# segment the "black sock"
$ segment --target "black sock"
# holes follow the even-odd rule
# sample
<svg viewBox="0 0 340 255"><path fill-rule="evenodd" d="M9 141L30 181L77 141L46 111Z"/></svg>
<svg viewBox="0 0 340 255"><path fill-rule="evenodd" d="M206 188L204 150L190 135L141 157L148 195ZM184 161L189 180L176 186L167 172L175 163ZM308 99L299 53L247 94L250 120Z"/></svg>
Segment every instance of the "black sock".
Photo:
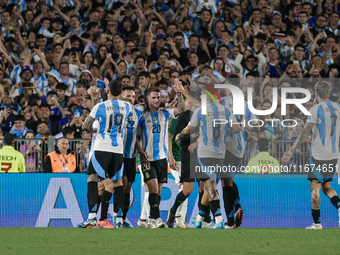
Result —
<svg viewBox="0 0 340 255"><path fill-rule="evenodd" d="M150 216L152 219L156 219L159 218L160 213L159 210L159 197L157 193L149 193L149 197L150 211Z"/></svg>
<svg viewBox="0 0 340 255"><path fill-rule="evenodd" d="M205 218L208 214L209 217L210 209L209 205L205 205L201 204L199 212L199 216L200 215Z"/></svg>
<svg viewBox="0 0 340 255"><path fill-rule="evenodd" d="M199 192L199 198L198 205L198 209L200 209L202 197L203 197L204 192Z"/></svg>
<svg viewBox="0 0 340 255"><path fill-rule="evenodd" d="M340 200L338 196L334 196L330 199L334 207L336 207L338 209L340 206Z"/></svg>
<svg viewBox="0 0 340 255"><path fill-rule="evenodd" d="M210 207L214 217L220 216L221 215L220 206L220 200L212 200L214 201L210 201Z"/></svg>
<svg viewBox="0 0 340 255"><path fill-rule="evenodd" d="M233 207L234 203L233 198L233 187L229 186L225 186L224 188L223 186L223 194L224 206L227 218L228 218L228 224L229 226L233 226L234 224L234 214Z"/></svg>
<svg viewBox="0 0 340 255"><path fill-rule="evenodd" d="M97 212L98 208L97 204L98 196L98 191L97 182L96 182L90 181L92 182L88 182L88 190L87 197L88 201L89 213L93 213Z"/></svg>
<svg viewBox="0 0 340 255"><path fill-rule="evenodd" d="M101 221L107 218L107 215L110 202L112 195L112 193L105 190L104 191L101 197L102 198L101 201L102 206L101 207L101 217L100 219Z"/></svg>
<svg viewBox="0 0 340 255"><path fill-rule="evenodd" d="M118 186L120 187L115 187L114 192L114 211L117 215L117 217L121 217L122 219L123 215L124 201L125 196L123 186Z"/></svg>
<svg viewBox="0 0 340 255"><path fill-rule="evenodd" d="M237 212L241 206L240 203L239 193L238 188L235 182L233 182L233 192L234 202L234 206L235 212Z"/></svg>
<svg viewBox="0 0 340 255"><path fill-rule="evenodd" d="M129 209L130 203L130 195L129 193L125 193L124 207L123 214L123 220L127 219L126 218L127 213Z"/></svg>
<svg viewBox="0 0 340 255"><path fill-rule="evenodd" d="M175 215L178 207L184 202L187 197L183 194L183 191L181 191L176 197L176 199L173 206L170 211L171 215Z"/></svg>
<svg viewBox="0 0 340 255"><path fill-rule="evenodd" d="M321 215L320 210L313 210L312 208L312 216L315 224L316 223L321 223L320 216Z"/></svg>
<svg viewBox="0 0 340 255"><path fill-rule="evenodd" d="M98 213L99 208L101 203L101 196L98 195L97 206L96 214L97 213Z"/></svg>

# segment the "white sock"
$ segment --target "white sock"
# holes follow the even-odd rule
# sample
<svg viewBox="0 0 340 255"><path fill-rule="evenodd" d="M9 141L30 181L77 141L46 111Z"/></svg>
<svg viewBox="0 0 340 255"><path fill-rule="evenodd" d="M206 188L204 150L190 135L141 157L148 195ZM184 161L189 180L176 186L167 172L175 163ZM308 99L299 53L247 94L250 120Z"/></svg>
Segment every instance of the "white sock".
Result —
<svg viewBox="0 0 340 255"><path fill-rule="evenodd" d="M202 222L203 221L203 217L200 215L199 214L196 218L196 222Z"/></svg>
<svg viewBox="0 0 340 255"><path fill-rule="evenodd" d="M215 223L217 224L221 222L222 220L223 222L223 219L221 215L217 216L215 218Z"/></svg>
<svg viewBox="0 0 340 255"><path fill-rule="evenodd" d="M150 207L148 199L149 199L149 192L145 192L144 199L143 203L142 210L140 218L141 220L145 220L149 217L150 211Z"/></svg>
<svg viewBox="0 0 340 255"><path fill-rule="evenodd" d="M116 224L120 224L119 223L123 224L123 218L121 217L117 217L116 222Z"/></svg>
<svg viewBox="0 0 340 255"><path fill-rule="evenodd" d="M90 213L89 212L88 219L92 219L96 217L96 213L92 213L94 212Z"/></svg>
<svg viewBox="0 0 340 255"><path fill-rule="evenodd" d="M182 218L184 222L185 222L187 211L188 199L186 199L178 208L176 214L177 217L177 214Z"/></svg>

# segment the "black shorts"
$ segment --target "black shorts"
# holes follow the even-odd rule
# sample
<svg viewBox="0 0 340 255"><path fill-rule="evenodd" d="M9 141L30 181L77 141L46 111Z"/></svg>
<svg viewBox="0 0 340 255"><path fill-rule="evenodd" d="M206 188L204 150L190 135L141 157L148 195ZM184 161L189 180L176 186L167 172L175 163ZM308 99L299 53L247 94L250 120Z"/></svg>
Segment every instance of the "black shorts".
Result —
<svg viewBox="0 0 340 255"><path fill-rule="evenodd" d="M123 154L119 154L115 153L100 151L94 151L91 159L89 165L87 173L89 175L93 174L97 174L100 178L105 179L109 178L110 179L114 181L117 180L121 179L123 176L123 170L124 166L123 159Z"/></svg>
<svg viewBox="0 0 340 255"><path fill-rule="evenodd" d="M168 164L167 159L162 159L160 160L154 161L150 161L147 163L142 163L142 171L144 178L144 182L147 183L147 181L154 179L158 179L158 183L167 183L167 176Z"/></svg>
<svg viewBox="0 0 340 255"><path fill-rule="evenodd" d="M181 150L181 172L180 183L187 182L195 182L195 178L190 178L190 172L195 170L194 169L195 165L193 165L193 159L195 158L197 163L197 154L196 152L192 153L191 154L189 150Z"/></svg>
<svg viewBox="0 0 340 255"><path fill-rule="evenodd" d="M201 170L206 170L211 166L220 166L222 169L223 165L223 159L213 158L198 158L198 167L199 165ZM197 176L197 181L203 181L203 182L209 179L216 179L220 178L221 173L217 172L211 172L208 171L204 172L200 172ZM196 173L196 168L195 171Z"/></svg>
<svg viewBox="0 0 340 255"><path fill-rule="evenodd" d="M225 155L225 157L223 163L224 166L228 167L228 171L224 172L221 177L222 178L232 178L240 167L241 166L242 158L240 158L231 153L230 151L226 150Z"/></svg>
<svg viewBox="0 0 340 255"><path fill-rule="evenodd" d="M309 165L310 169L309 173L308 174L308 180L312 181L313 180L317 180L322 183L332 181L335 176L336 171L336 167L338 160L339 159L327 160L316 160L315 158L311 157Z"/></svg>
<svg viewBox="0 0 340 255"><path fill-rule="evenodd" d="M124 158L124 167L123 176L127 177L127 181L133 183L135 181L136 171L136 158Z"/></svg>

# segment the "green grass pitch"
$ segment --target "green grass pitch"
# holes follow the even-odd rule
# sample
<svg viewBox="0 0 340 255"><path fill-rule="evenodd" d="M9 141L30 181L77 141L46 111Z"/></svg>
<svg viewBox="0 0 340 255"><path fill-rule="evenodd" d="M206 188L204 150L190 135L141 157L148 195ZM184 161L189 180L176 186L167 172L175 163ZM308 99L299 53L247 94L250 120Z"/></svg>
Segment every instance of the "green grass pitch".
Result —
<svg viewBox="0 0 340 255"><path fill-rule="evenodd" d="M10 255L15 254L59 254L131 254L187 254L191 255L202 254L297 254L339 254L339 229L308 230L302 229L240 229L219 230L197 229L143 229L139 228L129 229L88 229L66 228L0 228L0 254Z"/></svg>

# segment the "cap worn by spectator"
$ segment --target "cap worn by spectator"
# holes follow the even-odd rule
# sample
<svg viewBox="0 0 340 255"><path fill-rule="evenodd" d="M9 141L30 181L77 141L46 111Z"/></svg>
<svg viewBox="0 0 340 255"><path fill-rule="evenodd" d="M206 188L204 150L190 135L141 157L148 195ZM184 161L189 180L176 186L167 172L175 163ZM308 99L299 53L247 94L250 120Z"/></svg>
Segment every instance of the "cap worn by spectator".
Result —
<svg viewBox="0 0 340 255"><path fill-rule="evenodd" d="M23 73L26 71L30 71L33 77L33 73L29 66L24 66L21 68L20 77L21 78Z"/></svg>
<svg viewBox="0 0 340 255"><path fill-rule="evenodd" d="M60 73L56 70L54 69L52 70L45 75L50 75L54 77L58 82L60 78Z"/></svg>
<svg viewBox="0 0 340 255"><path fill-rule="evenodd" d="M79 107L73 109L73 113L74 117L78 118L79 117L82 115L83 115L83 109Z"/></svg>
<svg viewBox="0 0 340 255"><path fill-rule="evenodd" d="M56 23L54 22L58 23L62 23L63 25L64 20L60 17L56 17L53 19L53 23Z"/></svg>
<svg viewBox="0 0 340 255"><path fill-rule="evenodd" d="M156 39L164 39L165 41L166 37L164 34L158 34L156 37Z"/></svg>
<svg viewBox="0 0 340 255"><path fill-rule="evenodd" d="M94 78L92 74L89 70L86 69L84 70L80 73L79 77L81 77L83 73L88 73L91 77L91 83L94 79Z"/></svg>
<svg viewBox="0 0 340 255"><path fill-rule="evenodd" d="M46 46L44 50L44 52L46 52L50 51L54 52L54 47L52 46Z"/></svg>
<svg viewBox="0 0 340 255"><path fill-rule="evenodd" d="M4 143L7 145L12 145L14 141L15 137L14 135L10 133L6 133L4 136Z"/></svg>

